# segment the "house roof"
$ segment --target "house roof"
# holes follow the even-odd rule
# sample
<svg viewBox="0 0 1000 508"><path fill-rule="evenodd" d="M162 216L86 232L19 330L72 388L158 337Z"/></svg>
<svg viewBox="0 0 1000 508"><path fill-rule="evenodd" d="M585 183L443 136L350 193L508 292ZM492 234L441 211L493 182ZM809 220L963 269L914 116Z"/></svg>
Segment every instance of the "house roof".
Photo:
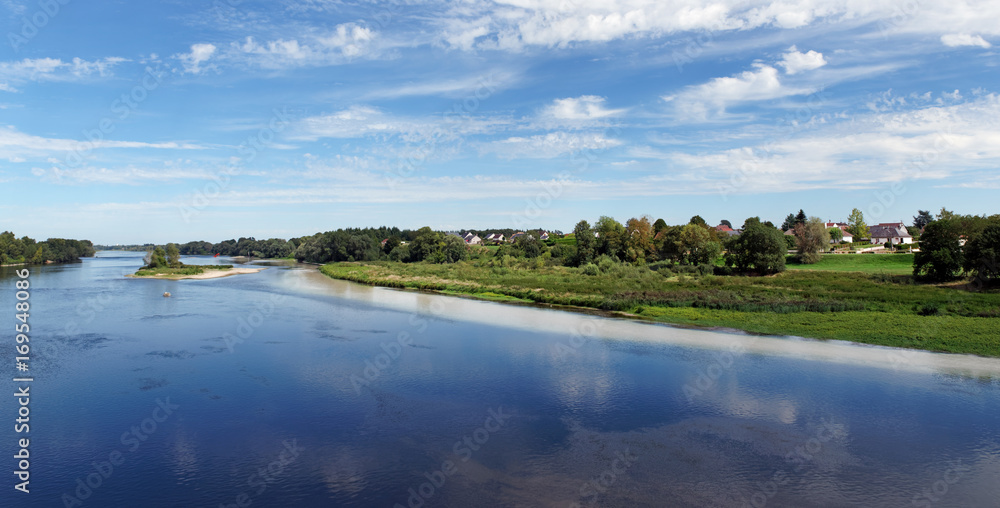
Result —
<svg viewBox="0 0 1000 508"><path fill-rule="evenodd" d="M884 223L869 227L870 233L872 238L907 238L911 236L902 223Z"/></svg>
<svg viewBox="0 0 1000 508"><path fill-rule="evenodd" d="M720 224L714 228L718 231L723 232L733 231L734 230L730 227L724 224Z"/></svg>

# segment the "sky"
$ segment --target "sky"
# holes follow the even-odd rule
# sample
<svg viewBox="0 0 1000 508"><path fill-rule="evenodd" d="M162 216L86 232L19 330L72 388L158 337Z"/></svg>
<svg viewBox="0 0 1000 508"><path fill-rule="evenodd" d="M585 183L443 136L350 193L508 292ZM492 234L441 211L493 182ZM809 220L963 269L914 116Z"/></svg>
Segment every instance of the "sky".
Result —
<svg viewBox="0 0 1000 508"><path fill-rule="evenodd" d="M645 214L681 225L697 214L713 225L726 218L737 227L752 215L777 223L799 209L825 220L844 221L854 207L862 210L868 223L910 221L921 210L997 214L1000 164L1000 3L993 0L683 0L331 1L178 0L164 1L0 0L0 229L37 238L84 238L104 244L303 236L344 227L391 226L447 230L498 228L571 230L579 220L611 216L622 222Z"/></svg>

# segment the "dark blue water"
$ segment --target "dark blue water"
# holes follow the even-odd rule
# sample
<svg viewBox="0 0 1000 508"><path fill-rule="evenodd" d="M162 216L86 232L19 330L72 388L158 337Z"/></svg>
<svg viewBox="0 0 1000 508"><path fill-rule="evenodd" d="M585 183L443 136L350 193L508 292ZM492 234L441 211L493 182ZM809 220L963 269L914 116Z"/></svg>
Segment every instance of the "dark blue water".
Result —
<svg viewBox="0 0 1000 508"><path fill-rule="evenodd" d="M779 352L802 342L760 338L768 347L744 346L745 337L644 325L559 312L362 287L325 279L312 268L272 266L259 273L197 282L123 279L142 263L136 254L104 252L81 263L31 268L31 382L14 383L14 269L0 273L0 361L6 393L30 385L30 433L14 433L18 399L4 396L0 412L4 478L0 506L174 507L179 506L475 506L548 507L595 506L762 507L1000 506L1000 385L997 362L978 363L972 369L912 368L928 356L897 363L808 358ZM15 491L17 439L30 437L30 494ZM884 349L840 345L845 355L888 355ZM572 335L589 326L602 329L600 336ZM692 346L701 336L714 347ZM649 337L631 338L647 328Z"/></svg>

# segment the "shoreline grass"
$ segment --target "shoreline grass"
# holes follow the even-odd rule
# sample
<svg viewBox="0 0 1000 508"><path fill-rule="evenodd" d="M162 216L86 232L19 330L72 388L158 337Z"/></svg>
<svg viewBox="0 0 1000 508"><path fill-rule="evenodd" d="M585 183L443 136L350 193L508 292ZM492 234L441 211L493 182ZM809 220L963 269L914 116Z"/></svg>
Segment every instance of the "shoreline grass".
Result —
<svg viewBox="0 0 1000 508"><path fill-rule="evenodd" d="M837 256L825 256L818 269L797 268L770 277L718 276L691 276L657 272L646 267L617 264L595 275L585 275L580 269L560 266L502 267L475 261L441 265L437 264L387 262L337 263L324 265L319 269L328 277L371 285L421 290L502 302L547 304L603 310L655 322L714 328L726 328L767 335L787 335L944 352L1000 357L1000 291L971 292L951 286L917 284L884 261L870 262L861 255L843 255L856 258L853 268L845 261L823 262ZM911 257L905 254L886 254L875 257Z"/></svg>

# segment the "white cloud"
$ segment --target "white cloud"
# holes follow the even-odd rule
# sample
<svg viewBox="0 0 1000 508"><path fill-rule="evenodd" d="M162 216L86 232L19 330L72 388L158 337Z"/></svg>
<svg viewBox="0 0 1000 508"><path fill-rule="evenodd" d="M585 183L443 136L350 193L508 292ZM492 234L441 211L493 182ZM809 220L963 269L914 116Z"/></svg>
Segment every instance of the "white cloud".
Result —
<svg viewBox="0 0 1000 508"><path fill-rule="evenodd" d="M806 53L799 52L794 44L788 52L783 55L783 59L776 65L783 67L788 75L793 75L803 71L814 70L827 64L827 63L822 53L811 50Z"/></svg>
<svg viewBox="0 0 1000 508"><path fill-rule="evenodd" d="M622 142L615 139L610 139L600 134L591 134L555 132L527 137L512 137L483 144L480 148L481 153L493 153L503 159L530 158L550 159L582 150L602 150L620 146Z"/></svg>
<svg viewBox="0 0 1000 508"><path fill-rule="evenodd" d="M428 117L408 117L388 114L369 106L357 105L334 113L304 118L295 125L292 135L294 139L313 140L324 138L338 138L343 139L385 136L399 136L403 141L412 142L432 139L438 141L453 139L466 135L493 132L506 123L503 119L493 117L464 115Z"/></svg>
<svg viewBox="0 0 1000 508"><path fill-rule="evenodd" d="M207 69L200 66L212 57L216 53L217 49L215 45L207 43L198 43L191 45L189 53L178 54L174 56L181 61L185 72L193 74L198 74Z"/></svg>
<svg viewBox="0 0 1000 508"><path fill-rule="evenodd" d="M934 105L901 111L879 112L858 116L769 142L695 154L675 152L665 156L679 167L704 173L709 180L746 182L732 191L743 193L824 189L856 189L878 187L892 182L923 179L949 179L949 183L962 181L963 175L994 171L1000 162L1000 96L990 94L965 103L943 106ZM730 180L734 174L741 177Z"/></svg>
<svg viewBox="0 0 1000 508"><path fill-rule="evenodd" d="M265 69L279 69L300 66L336 65L346 63L358 58L377 57L382 49L376 44L378 34L370 28L354 23L342 23L328 31L304 36L299 34L294 37L280 38L259 42L253 37L247 37L240 42L232 42L225 53L225 58Z"/></svg>
<svg viewBox="0 0 1000 508"><path fill-rule="evenodd" d="M17 61L0 62L0 90L11 92L17 91L10 83L19 84L31 81L79 81L93 77L108 77L113 75L113 67L129 60L118 57L107 57L90 61L79 58L74 58L69 62L65 62L60 59L50 58L43 58L33 59L27 58Z"/></svg>
<svg viewBox="0 0 1000 508"><path fill-rule="evenodd" d="M624 115L625 109L606 109L604 105L606 98L592 95L585 95L575 98L555 99L552 104L544 108L541 114L542 118L547 118L560 121L589 121Z"/></svg>
<svg viewBox="0 0 1000 508"><path fill-rule="evenodd" d="M991 44L980 36L961 33L959 34L950 34L942 35L940 39L943 44L949 47L970 46L976 46L984 48L990 48Z"/></svg>
<svg viewBox="0 0 1000 508"><path fill-rule="evenodd" d="M788 96L809 94L815 90L808 88L801 88L786 86L781 83L777 69L766 64L755 64L756 69L744 72L735 76L715 78L706 83L686 88L676 95L663 97L666 101L671 102L683 118L695 120L702 120L725 113L727 107L740 102L769 100Z"/></svg>
<svg viewBox="0 0 1000 508"><path fill-rule="evenodd" d="M94 149L121 148L180 149L184 150L201 149L205 147L196 144L177 142L150 143L146 142L111 140L107 139L91 141L83 141L60 138L48 138L24 133L11 126L0 126L0 158L21 157L29 157L43 159L49 158L54 154L58 156L70 152L87 153Z"/></svg>

